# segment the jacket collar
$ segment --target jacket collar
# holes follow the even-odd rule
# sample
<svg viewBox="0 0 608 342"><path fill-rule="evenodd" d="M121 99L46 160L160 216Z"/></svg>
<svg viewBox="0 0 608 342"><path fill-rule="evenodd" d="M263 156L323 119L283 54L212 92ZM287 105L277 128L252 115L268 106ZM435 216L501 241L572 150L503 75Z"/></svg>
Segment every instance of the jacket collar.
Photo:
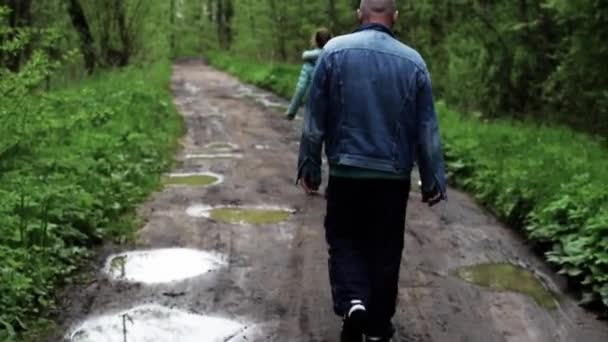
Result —
<svg viewBox="0 0 608 342"><path fill-rule="evenodd" d="M393 31L387 27L381 24L375 23L365 23L367 24L363 24L353 32L360 32L366 30L374 30L386 33L387 34L394 38L396 38L396 37Z"/></svg>

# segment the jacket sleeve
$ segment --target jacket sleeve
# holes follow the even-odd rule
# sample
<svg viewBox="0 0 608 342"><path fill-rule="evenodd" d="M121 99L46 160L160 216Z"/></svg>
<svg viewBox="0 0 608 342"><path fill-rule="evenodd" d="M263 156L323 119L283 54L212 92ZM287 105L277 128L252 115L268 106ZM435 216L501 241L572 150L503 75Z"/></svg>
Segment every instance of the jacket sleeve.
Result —
<svg viewBox="0 0 608 342"><path fill-rule="evenodd" d="M311 75L313 71L313 66L309 63L304 63L301 69L300 75L297 84L295 93L292 99L288 108L287 115L295 116L302 104L311 80Z"/></svg>
<svg viewBox="0 0 608 342"><path fill-rule="evenodd" d="M435 108L430 77L428 71L424 70L419 73L417 79L418 86L416 98L417 124L418 141L417 156L423 191L432 191L436 186L440 191L443 199L447 199L447 189L443 157L442 154L441 143L438 120Z"/></svg>
<svg viewBox="0 0 608 342"><path fill-rule="evenodd" d="M300 145L300 150L298 164L298 181L303 177L308 177L316 187L321 184L321 170L322 162L321 155L327 127L327 118L329 106L329 87L328 83L329 69L327 57L323 54L318 61L314 73L307 103L307 108L305 116L303 130Z"/></svg>

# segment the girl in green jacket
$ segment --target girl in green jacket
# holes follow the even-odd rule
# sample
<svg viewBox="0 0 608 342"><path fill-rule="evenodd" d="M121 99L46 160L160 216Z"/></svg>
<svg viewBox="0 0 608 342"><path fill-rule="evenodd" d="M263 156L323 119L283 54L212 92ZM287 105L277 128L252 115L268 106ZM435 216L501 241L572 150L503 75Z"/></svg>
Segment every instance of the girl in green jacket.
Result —
<svg viewBox="0 0 608 342"><path fill-rule="evenodd" d="M309 87L317 60L321 53L324 46L332 37L332 35L328 29L324 28L319 28L314 34L311 40L311 45L315 48L312 50L305 51L302 56L304 62L301 71L297 84L295 93L287 110L286 117L289 120L293 120L302 104Z"/></svg>

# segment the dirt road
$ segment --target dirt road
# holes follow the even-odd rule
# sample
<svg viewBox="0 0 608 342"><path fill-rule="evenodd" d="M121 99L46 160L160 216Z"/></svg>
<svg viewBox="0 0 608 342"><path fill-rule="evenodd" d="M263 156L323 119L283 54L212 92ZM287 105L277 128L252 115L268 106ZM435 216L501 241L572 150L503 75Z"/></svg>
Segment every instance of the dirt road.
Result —
<svg viewBox="0 0 608 342"><path fill-rule="evenodd" d="M168 267L157 260L148 276L161 277L161 282L145 284L125 281L130 269L125 266L130 257L112 260L110 267L120 265L122 280L112 280L101 270L96 281L75 295L66 318L66 339L74 341L102 341L123 342L122 338L110 338L110 331L122 330L126 341L337 341L340 323L332 314L327 275L327 255L322 224L325 203L322 197L305 197L293 183L300 124L282 120L280 108L285 102L270 94L242 84L233 78L197 62L175 64L173 83L176 104L184 116L187 130L176 173L212 172L223 177L223 183L211 186L167 186L140 209L147 225L139 234L137 250L180 247L208 253L217 258L215 266L176 280L162 282L166 266L177 273L180 268L198 268L199 264L177 261ZM561 283L516 235L478 207L467 195L451 190L449 202L431 210L420 203L420 193L412 192L409 205L407 236L400 283L400 305L395 320L399 334L398 341L434 342L593 342L608 341L608 326L579 308L562 291ZM530 297L519 293L494 291L465 282L456 275L462 266L502 262L516 263L533 270L556 295L560 303L554 310L540 306ZM216 217L204 217L205 206L287 207L294 210L286 222L260 225L225 223ZM212 327L225 327L225 332L202 329L200 325L184 326L184 320L213 316ZM158 319L138 332L135 328L139 320ZM143 336L154 328L155 338Z"/></svg>

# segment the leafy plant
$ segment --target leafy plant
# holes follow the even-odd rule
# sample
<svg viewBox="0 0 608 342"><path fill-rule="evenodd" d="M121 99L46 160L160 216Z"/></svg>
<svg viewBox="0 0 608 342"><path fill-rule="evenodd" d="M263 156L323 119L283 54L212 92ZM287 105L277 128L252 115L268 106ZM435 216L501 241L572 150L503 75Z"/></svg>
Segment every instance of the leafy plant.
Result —
<svg viewBox="0 0 608 342"><path fill-rule="evenodd" d="M169 165L176 140L181 131L180 119L170 104L170 95L167 88L170 72L168 62L148 66L146 70L136 68L110 73L83 83L79 87L47 93L24 92L23 96L4 106L0 119L16 121L10 130L7 126L0 138L0 221L0 296L0 333L10 337L17 332L37 326L43 314L54 307L53 288L70 281L80 262L90 256L89 246L107 239L122 241L132 233L135 226L131 214L134 209L159 182L160 175Z"/></svg>
<svg viewBox="0 0 608 342"><path fill-rule="evenodd" d="M440 114L445 145L447 164L454 182L474 194L483 203L492 208L514 227L524 229L530 239L542 246L548 246L547 260L553 264L585 293L585 302L602 301L608 307L608 294L605 290L608 284L608 195L605 190L608 183L608 176L605 171L608 167L608 153L597 140L561 127L542 127L505 120L486 123L473 118L468 118L447 109L445 105L440 105Z"/></svg>

